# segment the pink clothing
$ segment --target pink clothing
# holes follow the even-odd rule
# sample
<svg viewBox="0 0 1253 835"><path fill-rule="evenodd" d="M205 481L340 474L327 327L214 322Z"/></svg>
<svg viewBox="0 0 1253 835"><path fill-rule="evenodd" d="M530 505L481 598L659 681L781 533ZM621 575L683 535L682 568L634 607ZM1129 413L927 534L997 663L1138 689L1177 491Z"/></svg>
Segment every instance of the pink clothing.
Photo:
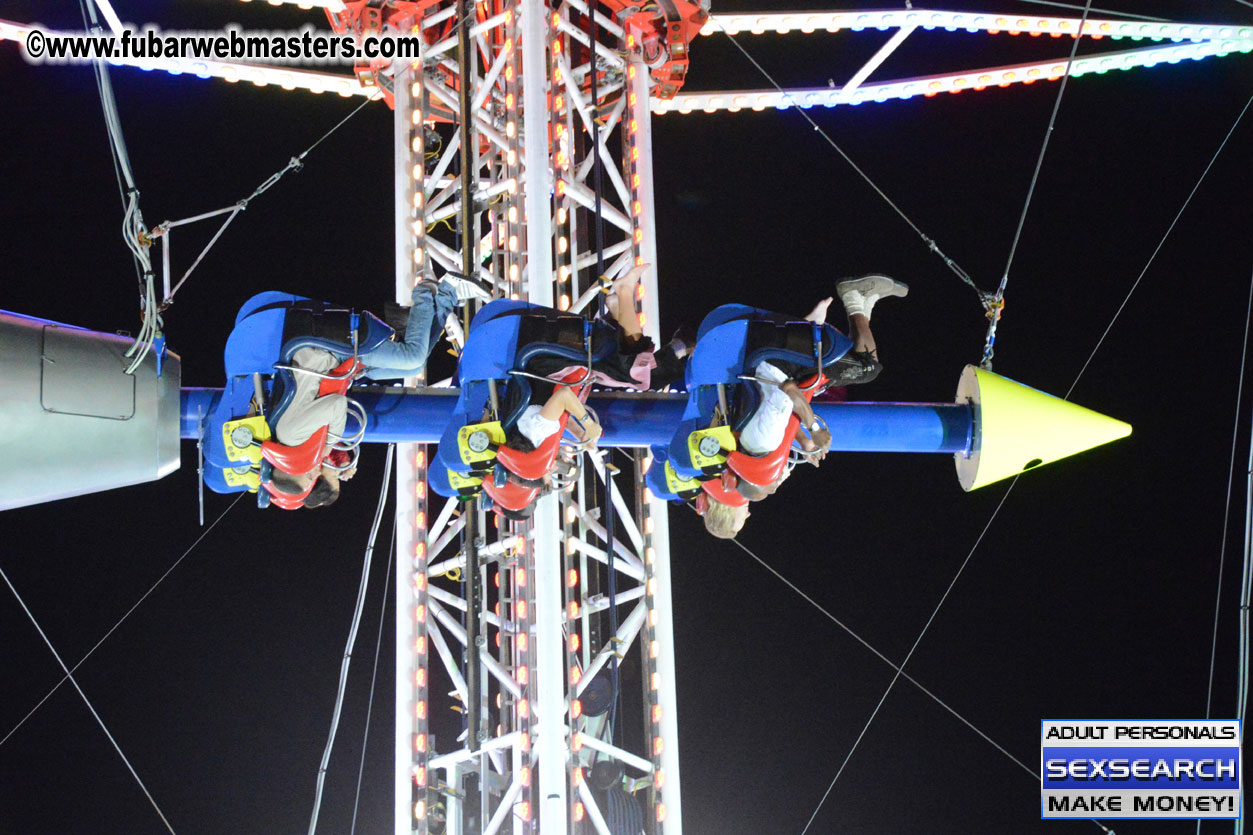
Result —
<svg viewBox="0 0 1253 835"><path fill-rule="evenodd" d="M651 370L658 366L652 351L646 351L635 355L629 374L633 382L626 382L617 379L593 367L591 377L593 384L608 388L618 388L632 390L648 390L651 383ZM586 365L570 365L553 374L549 375L548 380L559 381L569 374L586 369Z"/></svg>

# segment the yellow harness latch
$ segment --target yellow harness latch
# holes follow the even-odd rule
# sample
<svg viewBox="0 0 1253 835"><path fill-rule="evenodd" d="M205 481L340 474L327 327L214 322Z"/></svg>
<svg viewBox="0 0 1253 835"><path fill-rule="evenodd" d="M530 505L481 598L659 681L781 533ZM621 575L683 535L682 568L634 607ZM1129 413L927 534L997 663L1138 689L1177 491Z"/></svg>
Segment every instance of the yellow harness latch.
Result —
<svg viewBox="0 0 1253 835"><path fill-rule="evenodd" d="M473 424L462 427L458 432L457 438L459 455L463 463L473 466L477 470L489 469L485 465L495 460L497 451L505 441L505 433L499 420L483 423Z"/></svg>
<svg viewBox="0 0 1253 835"><path fill-rule="evenodd" d="M686 479L678 476L670 462L666 460L664 470L666 485L669 491L683 499L688 499L701 491L701 482L697 479Z"/></svg>
<svg viewBox="0 0 1253 835"><path fill-rule="evenodd" d="M464 476L450 469L447 471L450 485L459 495L468 496L477 493L481 488L482 478L477 476Z"/></svg>
<svg viewBox="0 0 1253 835"><path fill-rule="evenodd" d="M724 471L729 454L737 449L736 440L730 427L725 425L693 431L689 436L688 441L689 452L693 466L700 469L707 475L714 475Z"/></svg>
<svg viewBox="0 0 1253 835"><path fill-rule="evenodd" d="M228 460L235 462L247 462L259 465L262 459L260 443L271 438L272 433L263 416L257 415L251 417L225 422L222 429L225 450Z"/></svg>

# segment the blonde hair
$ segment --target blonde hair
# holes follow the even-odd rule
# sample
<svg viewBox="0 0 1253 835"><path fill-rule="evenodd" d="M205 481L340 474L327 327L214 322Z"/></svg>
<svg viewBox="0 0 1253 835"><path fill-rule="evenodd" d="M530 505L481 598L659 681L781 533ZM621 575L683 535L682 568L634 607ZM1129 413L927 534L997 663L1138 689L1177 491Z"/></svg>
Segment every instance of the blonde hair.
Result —
<svg viewBox="0 0 1253 835"><path fill-rule="evenodd" d="M725 539L733 539L742 527L747 515L741 511L745 509L719 502L711 497L703 517L704 523L707 531L714 536Z"/></svg>

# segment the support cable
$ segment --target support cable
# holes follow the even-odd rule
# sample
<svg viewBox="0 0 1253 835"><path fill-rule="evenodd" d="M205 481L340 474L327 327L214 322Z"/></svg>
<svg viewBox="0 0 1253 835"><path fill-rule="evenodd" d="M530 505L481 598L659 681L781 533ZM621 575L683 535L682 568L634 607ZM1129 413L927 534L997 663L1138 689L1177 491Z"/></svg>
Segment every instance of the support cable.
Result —
<svg viewBox="0 0 1253 835"><path fill-rule="evenodd" d="M364 731L363 731L360 761L353 807L353 812L350 835L355 835L369 734L384 624L389 603L388 595L395 548L395 526L393 523L391 540L388 547L389 559L384 575L385 583L381 598L381 606L374 658Z"/></svg>
<svg viewBox="0 0 1253 835"><path fill-rule="evenodd" d="M1038 780L1041 775L989 736L933 692L897 665L853 629L838 618L737 539L730 540L798 595L895 671L901 677L908 681L1022 769ZM1095 821L1100 826L1112 835L1112 831ZM812 815L805 828L807 829L814 819Z"/></svg>
<svg viewBox="0 0 1253 835"><path fill-rule="evenodd" d="M1069 399L1070 395L1122 312L1181 217L1195 195L1232 135L1253 103L1253 95L1251 95L1237 117L1174 217L1152 254L1139 274L1085 362L1063 399Z"/></svg>
<svg viewBox="0 0 1253 835"><path fill-rule="evenodd" d="M900 666L895 668L896 672L842 762L834 777L801 832L804 835L809 829L886 700L899 679L905 675L904 670L960 577L1018 481L1016 476L1008 487L970 550L942 595L920 633L911 646ZM1098 821L1092 821L1108 833L1109 829ZM1038 778L1039 774L1028 768L1028 771Z"/></svg>
<svg viewBox="0 0 1253 835"><path fill-rule="evenodd" d="M1095 7L1090 10L1103 14L1131 19L1167 23L1172 22L1171 19ZM1019 2L1040 5L1071 9L1080 9L1084 7L1074 3L1057 2L1053 0L1019 0ZM1244 0L1237 0L1238 3Z"/></svg>
<svg viewBox="0 0 1253 835"><path fill-rule="evenodd" d="M314 803L308 833L313 835L316 831L327 770L337 731L345 693L350 662L367 595L372 557L378 531L387 502L395 444L389 444L386 452L385 465L379 499L365 551L363 569L354 611L341 665L338 687L328 738L318 771Z"/></svg>
<svg viewBox="0 0 1253 835"><path fill-rule="evenodd" d="M1251 593L1253 589L1253 436L1251 436L1247 470L1245 535L1239 616L1239 641L1237 655L1237 682L1236 719L1240 722L1241 736L1239 743L1243 746L1243 730L1248 706L1249 680L1248 654L1250 650L1249 610ZM1234 835L1244 835L1244 815L1235 822L1233 830Z"/></svg>
<svg viewBox="0 0 1253 835"><path fill-rule="evenodd" d="M715 16L712 21L741 53L811 126L845 161L896 213L945 264L961 281L972 288L983 302L987 294L978 287L968 273L950 257L941 250L937 243L916 224L905 213L852 159L816 122L786 89L782 87L740 43L737 39L722 27Z"/></svg>
<svg viewBox="0 0 1253 835"><path fill-rule="evenodd" d="M896 664L859 634L785 577L736 538L731 540L753 559L874 655L881 660L943 708L1012 761L1038 780L1041 775L981 730L930 690Z"/></svg>
<svg viewBox="0 0 1253 835"><path fill-rule="evenodd" d="M0 740L0 747L33 715L39 710L42 706L57 690L60 686L70 679L70 675L78 670L88 659L157 588L200 543L238 502L245 494L241 493L195 541L149 588L112 626L70 670L68 674L49 690L39 702L16 724Z"/></svg>
<svg viewBox="0 0 1253 835"><path fill-rule="evenodd" d="M301 153L291 158L284 167L274 173L253 190L251 194L229 207L207 214L212 215L230 211L229 215L176 284L171 289L168 295L160 302L159 311L163 312L173 304L175 295L238 214L247 208L250 202L271 188L289 172L302 170L305 158L319 145L365 107L375 100L367 98L352 111ZM172 226L179 225L187 221L164 221L152 230L150 238L154 239L167 233Z"/></svg>
<svg viewBox="0 0 1253 835"><path fill-rule="evenodd" d="M1001 280L996 291L984 300L989 321L980 367L991 371L997 330L1004 307L1004 292L1028 212L1066 88L1091 7L1092 0L1087 0L1059 87L1041 146Z"/></svg>
<svg viewBox="0 0 1253 835"><path fill-rule="evenodd" d="M111 156L122 197L124 212L122 236L135 264L142 310L140 331L124 356L133 358L126 370L126 374L134 374L161 335L161 321L155 301L154 276L148 251L151 242L139 206L139 192L136 186L106 62L98 59L92 62L110 146ZM80 10L87 28L96 33L102 32L93 0L80 0Z"/></svg>
<svg viewBox="0 0 1253 835"><path fill-rule="evenodd" d="M108 121L106 113L106 137L109 142L110 158L115 174L119 197L124 212L127 206L126 189L123 180L122 170L114 150L112 134L108 132ZM85 31L98 33L102 31L95 14L94 4L89 19L88 8L84 0L79 0L80 12ZM99 70L93 70L97 88L103 103L105 96L105 91L102 86L101 77ZM142 276L136 263L136 279L142 282ZM108 80L107 69L104 78ZM109 88L111 94L111 82Z"/></svg>
<svg viewBox="0 0 1253 835"><path fill-rule="evenodd" d="M175 831L111 733L70 671L38 622L4 571L0 567L0 576L8 587L50 651L100 727L134 779L171 835L175 835Z"/></svg>
<svg viewBox="0 0 1253 835"><path fill-rule="evenodd" d="M1243 746L1243 730L1247 714L1250 679L1248 654L1250 650L1250 626L1249 619L1250 599L1253 592L1253 427L1251 427L1246 482L1245 534L1240 603L1238 612L1239 636L1237 655L1237 682L1236 719L1240 722L1241 736L1239 743ZM1243 835L1245 828L1245 819L1242 815L1234 824L1234 835Z"/></svg>
<svg viewBox="0 0 1253 835"><path fill-rule="evenodd" d="M1114 322L1125 307L1129 299L1168 237L1215 161L1253 101L1253 96L1249 100L1238 116L1196 184L1186 199L1174 219L1125 298L1076 377L1072 383L1063 399L1068 400L1070 395L1111 329ZM974 546L959 568L957 574L945 592L919 636L919 641L930 626L952 587L966 566L980 542L1016 484L1018 479L1015 477L985 526ZM823 798L819 803L819 809L831 791L852 754L871 723L900 674L893 679L879 703L849 752ZM901 666L903 671L919 642L916 641ZM816 816L818 810L816 808L813 816ZM815 818L811 816L809 824ZM1253 489L1253 480L1250 487ZM810 827L807 823L806 830ZM1253 455L1253 447L1250 454ZM1098 822L1098 826L1104 826Z"/></svg>
<svg viewBox="0 0 1253 835"><path fill-rule="evenodd" d="M1243 338L1232 437L1220 549L1211 646L1210 663L1208 679L1205 718L1211 718L1213 687L1219 619L1229 522L1229 516L1234 475L1234 468L1241 408L1243 400L1243 383L1247 365L1248 345L1250 329L1250 319L1253 314L1253 275L1251 275L1248 299L1246 303L1246 319ZM1246 507L1246 512L1253 512L1253 507ZM1249 440L1253 451L1253 436Z"/></svg>

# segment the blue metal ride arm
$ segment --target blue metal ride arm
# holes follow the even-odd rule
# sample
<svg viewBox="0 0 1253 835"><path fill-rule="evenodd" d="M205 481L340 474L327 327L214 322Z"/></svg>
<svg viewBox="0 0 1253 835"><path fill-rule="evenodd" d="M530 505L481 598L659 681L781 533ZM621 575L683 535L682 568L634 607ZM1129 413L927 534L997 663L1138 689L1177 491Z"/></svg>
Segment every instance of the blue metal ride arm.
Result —
<svg viewBox="0 0 1253 835"><path fill-rule="evenodd" d="M833 451L968 453L973 435L973 417L969 405L941 403L815 402L812 410L826 422L833 436ZM389 389L353 389L350 395L364 407L369 419L364 441L376 443L406 442L437 443L456 403L456 389ZM640 447L668 443L683 414L686 398L684 394L635 393L593 393L588 403L598 414L605 432L599 444L606 447ZM211 413L221 389L183 388L182 393L181 438L197 439L199 416Z"/></svg>

